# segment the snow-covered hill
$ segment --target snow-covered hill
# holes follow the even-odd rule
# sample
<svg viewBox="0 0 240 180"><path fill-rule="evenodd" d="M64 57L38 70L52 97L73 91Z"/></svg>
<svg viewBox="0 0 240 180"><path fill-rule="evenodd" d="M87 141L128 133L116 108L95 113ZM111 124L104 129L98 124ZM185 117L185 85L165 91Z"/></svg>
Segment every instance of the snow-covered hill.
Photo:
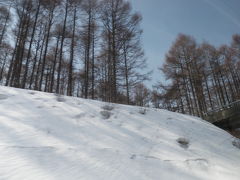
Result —
<svg viewBox="0 0 240 180"><path fill-rule="evenodd" d="M112 105L100 102L69 97L59 97L53 94L16 89L0 86L0 180L90 180L144 180L148 179L159 180L202 179L221 180L240 180L240 150L232 145L233 137L224 131L200 119L163 110L151 109L144 110L138 107L119 105Z"/></svg>

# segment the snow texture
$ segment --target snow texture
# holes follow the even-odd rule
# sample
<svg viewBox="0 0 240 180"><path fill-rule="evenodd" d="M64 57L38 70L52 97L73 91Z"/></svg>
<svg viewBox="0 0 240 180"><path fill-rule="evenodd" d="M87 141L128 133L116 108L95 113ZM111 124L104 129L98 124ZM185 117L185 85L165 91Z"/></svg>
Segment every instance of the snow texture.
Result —
<svg viewBox="0 0 240 180"><path fill-rule="evenodd" d="M0 87L0 180L89 180L200 180L204 179L231 180L239 180L240 174L240 150L232 144L234 138L226 132L198 118L156 109L149 108L144 115L139 113L139 107L110 104L95 101L69 97L57 96L53 94L4 87ZM103 111L108 112L109 118L104 115Z"/></svg>

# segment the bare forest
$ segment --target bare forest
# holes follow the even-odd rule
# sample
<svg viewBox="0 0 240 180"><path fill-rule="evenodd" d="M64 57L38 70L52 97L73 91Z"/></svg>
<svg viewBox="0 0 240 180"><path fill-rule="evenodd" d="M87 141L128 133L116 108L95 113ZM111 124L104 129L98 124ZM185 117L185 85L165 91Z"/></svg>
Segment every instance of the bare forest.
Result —
<svg viewBox="0 0 240 180"><path fill-rule="evenodd" d="M1 1L0 14L0 84L8 86L92 99L110 102L143 106L152 106L202 117L206 113L215 109L223 107L238 100L240 96L240 35L233 36L231 45L224 45L220 47L215 47L208 43L198 43L193 37L182 34L179 35L166 55L163 67L158 68L166 76L166 81L155 84L151 90L144 83L150 79L151 71L147 67L147 63L142 44L142 31L141 27L142 17L140 13L134 12L130 2L122 0L7 0Z"/></svg>
<svg viewBox="0 0 240 180"><path fill-rule="evenodd" d="M234 102L240 100L240 35L233 35L231 46L223 45L220 47L216 47L206 42L198 44L194 38L186 35L180 34L167 54L165 63L161 69L169 83L161 83L157 84L153 93L153 97L156 107L160 106L170 110L202 117L208 112L225 107Z"/></svg>
<svg viewBox="0 0 240 180"><path fill-rule="evenodd" d="M123 0L18 0L1 1L0 16L0 84L18 88L23 88L65 95L102 100L103 101L128 104L139 104L136 89L139 86L143 86L143 82L149 78L149 74L146 69L146 60L142 46L141 40L142 32L140 25L142 18L140 14L133 11L130 3Z"/></svg>

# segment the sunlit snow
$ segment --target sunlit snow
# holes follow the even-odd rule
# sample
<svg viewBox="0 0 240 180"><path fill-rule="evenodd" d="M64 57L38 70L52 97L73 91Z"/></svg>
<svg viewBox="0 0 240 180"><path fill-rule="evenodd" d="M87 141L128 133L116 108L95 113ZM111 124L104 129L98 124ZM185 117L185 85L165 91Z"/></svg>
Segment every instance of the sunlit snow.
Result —
<svg viewBox="0 0 240 180"><path fill-rule="evenodd" d="M175 180L201 179L224 180L240 180L240 149L232 145L234 138L226 132L200 119L180 114L169 112L165 110L149 109L143 115L141 107L126 106L68 97L60 97L53 94L9 88L0 86L0 180L103 180Z"/></svg>

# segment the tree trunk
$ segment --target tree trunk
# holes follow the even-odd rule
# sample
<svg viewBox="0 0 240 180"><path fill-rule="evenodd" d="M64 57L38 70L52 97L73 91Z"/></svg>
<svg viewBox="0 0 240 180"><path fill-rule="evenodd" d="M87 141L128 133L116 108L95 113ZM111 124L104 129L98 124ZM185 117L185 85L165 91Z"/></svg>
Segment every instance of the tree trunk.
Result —
<svg viewBox="0 0 240 180"><path fill-rule="evenodd" d="M33 28L30 42L27 56L25 71L22 83L22 88L25 88L27 76L28 74L29 62L32 48L32 44L33 42L36 29L36 27L38 19L40 8L40 0L38 3L37 11L35 17Z"/></svg>
<svg viewBox="0 0 240 180"><path fill-rule="evenodd" d="M74 54L75 42L75 38L76 22L76 15L77 7L75 7L74 10L73 25L72 40L71 45L70 60L69 67L68 82L67 94L68 96L72 96L73 90L73 66Z"/></svg>
<svg viewBox="0 0 240 180"><path fill-rule="evenodd" d="M64 21L62 35L60 50L60 56L59 60L58 73L57 82L57 86L56 93L59 94L60 92L60 78L61 74L62 62L63 54L63 50L65 35L66 28L66 24L68 13L68 5L69 7L68 2L70 0L67 0L66 3L65 12Z"/></svg>
<svg viewBox="0 0 240 180"><path fill-rule="evenodd" d="M41 91L43 78L44 74L45 66L46 62L46 58L48 50L50 36L50 32L51 30L52 24L54 13L54 8L53 8L50 13L49 16L49 20L47 33L46 40L45 48L43 58L42 66L41 68L41 72L39 84L38 89L39 87L39 91Z"/></svg>

